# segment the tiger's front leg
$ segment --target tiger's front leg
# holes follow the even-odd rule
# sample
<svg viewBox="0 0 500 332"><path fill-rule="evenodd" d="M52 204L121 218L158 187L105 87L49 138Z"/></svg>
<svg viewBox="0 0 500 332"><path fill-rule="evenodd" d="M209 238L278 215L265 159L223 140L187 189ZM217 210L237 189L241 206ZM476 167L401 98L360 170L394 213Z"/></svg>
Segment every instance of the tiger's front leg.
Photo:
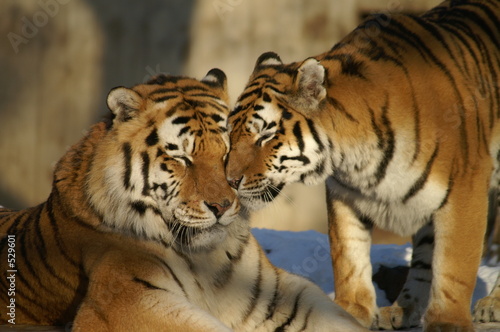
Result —
<svg viewBox="0 0 500 332"><path fill-rule="evenodd" d="M431 222L424 226L412 237L413 251L410 270L405 283L395 303L391 306L380 308L380 312L379 327L387 330L407 328L418 326L421 324L421 319L428 304L430 290L432 279L432 263L434 243L434 230L433 223Z"/></svg>
<svg viewBox="0 0 500 332"><path fill-rule="evenodd" d="M424 330L428 332L447 331L460 332L465 331L470 332L474 331L470 308L472 296L482 252L483 241L486 227L487 209L487 179L476 175L467 178L463 176L457 179L445 205L434 214L435 239L434 254L432 265L433 277L429 305L424 316Z"/></svg>
<svg viewBox="0 0 500 332"><path fill-rule="evenodd" d="M372 269L370 259L370 251L371 241L370 226L362 223L351 208L341 201L332 199L331 193L327 189L329 228L329 234L333 264L335 291L335 302L341 306L358 320L364 327L377 327L378 315L378 309L376 305L376 297L374 287L372 283Z"/></svg>

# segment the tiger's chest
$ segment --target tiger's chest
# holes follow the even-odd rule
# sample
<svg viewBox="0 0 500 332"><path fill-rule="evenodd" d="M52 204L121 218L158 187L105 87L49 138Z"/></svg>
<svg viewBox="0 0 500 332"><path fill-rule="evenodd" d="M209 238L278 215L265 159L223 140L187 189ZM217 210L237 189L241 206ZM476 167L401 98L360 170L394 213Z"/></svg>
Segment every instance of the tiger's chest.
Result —
<svg viewBox="0 0 500 332"><path fill-rule="evenodd" d="M329 191L334 200L339 200L348 205L360 217L371 220L373 224L383 229L405 236L412 235L425 224L429 222L432 215L441 205L448 195L447 187L438 182L431 179L420 186L419 191L413 194L411 190L415 183L410 175L405 179L396 177L387 177L385 182L374 188L364 189L349 186L333 177L329 177L326 183Z"/></svg>

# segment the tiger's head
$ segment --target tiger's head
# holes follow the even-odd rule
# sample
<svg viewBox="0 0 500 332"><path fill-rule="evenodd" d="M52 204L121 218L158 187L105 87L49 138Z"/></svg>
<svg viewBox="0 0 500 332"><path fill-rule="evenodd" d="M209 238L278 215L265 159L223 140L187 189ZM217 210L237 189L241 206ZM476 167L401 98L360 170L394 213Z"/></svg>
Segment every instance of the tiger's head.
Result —
<svg viewBox="0 0 500 332"><path fill-rule="evenodd" d="M331 144L323 130L314 124L311 117L322 108L326 98L325 79L325 68L315 59L309 59L303 62L284 65L277 54L271 52L262 54L257 61L255 68L245 89L238 99L234 109L229 116L229 125L231 145L226 171L228 180L233 188L237 189L242 204L251 210L259 209L275 198L287 183L299 182L314 184L325 180L331 168L330 148Z"/></svg>
<svg viewBox="0 0 500 332"><path fill-rule="evenodd" d="M87 180L87 190L90 202L102 219L106 227L140 237L160 241L178 248L192 250L209 247L225 238L229 226L239 214L239 203L235 192L225 179L224 166L229 147L229 140L226 124L229 111L225 73L214 68L200 81L183 77L158 76L145 84L137 85L131 88L119 87L112 90L106 99L113 116L113 122L103 142L98 145Z"/></svg>

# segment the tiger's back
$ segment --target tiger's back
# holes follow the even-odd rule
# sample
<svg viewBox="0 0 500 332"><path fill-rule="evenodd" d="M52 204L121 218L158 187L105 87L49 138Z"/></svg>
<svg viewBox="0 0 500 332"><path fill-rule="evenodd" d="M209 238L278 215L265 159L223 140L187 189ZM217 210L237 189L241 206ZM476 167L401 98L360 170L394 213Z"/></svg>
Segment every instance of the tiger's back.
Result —
<svg viewBox="0 0 500 332"><path fill-rule="evenodd" d="M15 315L5 316L3 310L0 318L2 324L12 319L19 324L63 325L71 321L85 293L88 281L83 271L82 248L93 241L106 242L111 235L101 235L94 229L100 223L95 216L88 218L92 215L86 206L84 195L81 191L85 168L91 160L87 158L92 152L94 146L106 133L104 124L94 126L87 138L73 147L58 165L53 190L47 201L35 207L17 211L0 209L0 254L2 258L10 257L15 259L8 266L14 282L4 279L0 281L3 290L10 289L14 286L13 292L2 291L0 297L3 303L15 303ZM61 191L64 195L69 195L73 200L61 196ZM9 257L9 249L14 255ZM75 178L77 183L70 184ZM78 215L73 211L79 211Z"/></svg>

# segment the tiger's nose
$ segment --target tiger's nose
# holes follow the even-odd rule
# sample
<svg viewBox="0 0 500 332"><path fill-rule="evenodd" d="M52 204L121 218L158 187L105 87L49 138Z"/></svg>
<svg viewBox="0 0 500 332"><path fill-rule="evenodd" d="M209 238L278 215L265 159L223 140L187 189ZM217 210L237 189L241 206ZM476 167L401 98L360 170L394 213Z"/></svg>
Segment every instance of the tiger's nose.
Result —
<svg viewBox="0 0 500 332"><path fill-rule="evenodd" d="M242 176L238 178L228 179L228 182L231 187L237 190L238 190L239 184L240 184L243 177L244 176Z"/></svg>
<svg viewBox="0 0 500 332"><path fill-rule="evenodd" d="M216 217L216 218L220 218L231 206L231 202L227 199L225 199L221 202L204 202L205 204L208 208Z"/></svg>

